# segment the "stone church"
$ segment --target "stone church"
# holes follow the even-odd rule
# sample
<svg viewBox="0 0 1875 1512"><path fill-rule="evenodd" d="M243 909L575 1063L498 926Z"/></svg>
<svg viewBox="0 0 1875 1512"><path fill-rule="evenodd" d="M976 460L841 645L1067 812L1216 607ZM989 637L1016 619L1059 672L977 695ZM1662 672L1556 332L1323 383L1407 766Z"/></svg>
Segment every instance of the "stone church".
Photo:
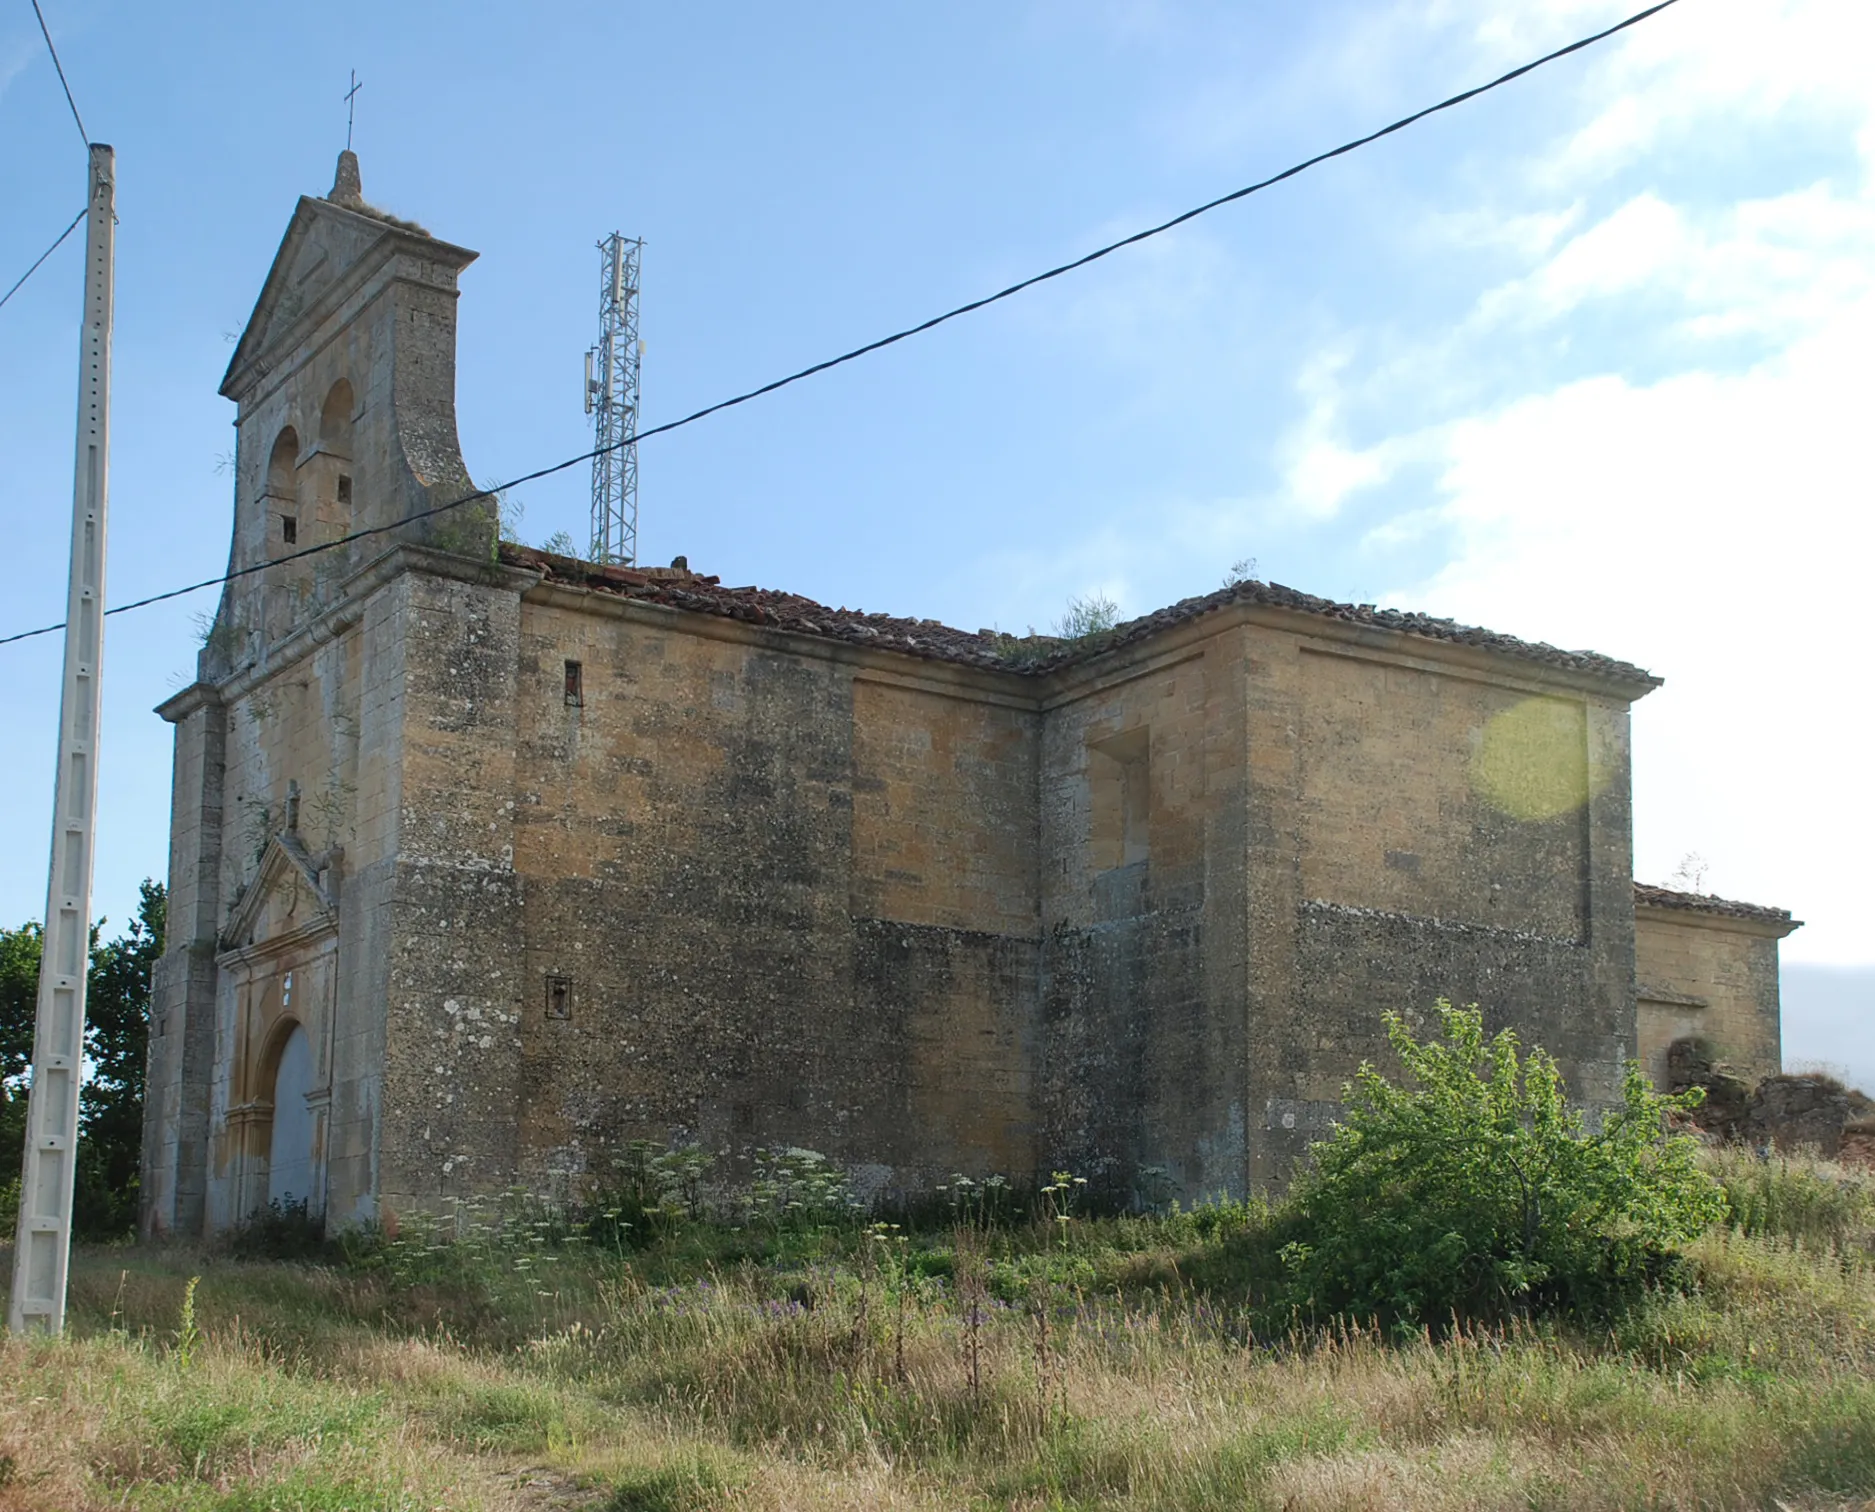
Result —
<svg viewBox="0 0 1875 1512"><path fill-rule="evenodd" d="M158 710L175 728L169 934L151 1027L143 1185L145 1230L195 1234L222 1229L275 1199L301 1200L341 1225L511 1186L577 1191L630 1139L693 1140L733 1160L764 1144L822 1149L872 1189L909 1189L951 1173L1078 1171L1122 1194L1146 1172L1189 1196L1269 1185L1328 1127L1350 1071L1381 1048L1381 1009L1424 1015L1437 996L1472 1002L1558 1055L1577 1099L1605 1105L1635 1054L1657 1073L1670 1040L1700 1035L1759 1072L1778 1066L1777 940L1795 926L1787 913L1633 883L1628 709L1660 680L1625 662L1248 580L1080 641L1020 640L819 604L689 570L595 565L501 543L486 502L426 515L470 490L453 405L458 278L476 255L367 204L349 152L328 196L300 199L222 384L238 424L231 572L193 682Z"/></svg>

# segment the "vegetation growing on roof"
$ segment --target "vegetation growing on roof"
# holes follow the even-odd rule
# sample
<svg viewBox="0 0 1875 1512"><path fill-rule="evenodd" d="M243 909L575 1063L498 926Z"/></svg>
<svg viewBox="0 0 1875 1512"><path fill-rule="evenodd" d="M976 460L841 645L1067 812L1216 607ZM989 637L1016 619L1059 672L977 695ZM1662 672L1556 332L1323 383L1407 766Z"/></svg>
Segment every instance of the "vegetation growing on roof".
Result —
<svg viewBox="0 0 1875 1512"><path fill-rule="evenodd" d="M1095 592L1070 598L1064 613L1055 623L1054 632L1063 641L1079 642L1111 632L1119 623L1118 603L1103 593Z"/></svg>

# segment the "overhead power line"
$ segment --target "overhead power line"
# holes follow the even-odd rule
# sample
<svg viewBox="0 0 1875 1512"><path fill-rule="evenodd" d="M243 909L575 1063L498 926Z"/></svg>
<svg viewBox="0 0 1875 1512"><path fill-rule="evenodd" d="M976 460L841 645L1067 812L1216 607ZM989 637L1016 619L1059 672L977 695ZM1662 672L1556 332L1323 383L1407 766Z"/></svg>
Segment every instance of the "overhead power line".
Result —
<svg viewBox="0 0 1875 1512"><path fill-rule="evenodd" d="M1474 87L1269 176L993 293L755 388L611 443L418 512L392 523L356 531L338 539L111 608L106 615L122 614L183 596L413 524L589 462L601 454L675 430L881 350L1061 276L1298 175L1318 165L1368 145L1438 113L1477 98L1553 62L1590 47L1670 8L1679 0L1661 0L1657 4ZM62 630L62 623L0 637L0 646Z"/></svg>
<svg viewBox="0 0 1875 1512"><path fill-rule="evenodd" d="M66 77L38 0L32 0L32 5L74 120L80 133L82 143L89 149L90 140Z"/></svg>
<svg viewBox="0 0 1875 1512"><path fill-rule="evenodd" d="M4 295L0 295L0 308L4 306L32 275L72 233L84 218L88 211L81 209L71 222Z"/></svg>
<svg viewBox="0 0 1875 1512"><path fill-rule="evenodd" d="M89 154L90 140L66 77L38 0L32 0L32 6L83 145ZM82 209L59 236L0 298L0 308L4 306L25 283L64 241L84 218L87 211Z"/></svg>

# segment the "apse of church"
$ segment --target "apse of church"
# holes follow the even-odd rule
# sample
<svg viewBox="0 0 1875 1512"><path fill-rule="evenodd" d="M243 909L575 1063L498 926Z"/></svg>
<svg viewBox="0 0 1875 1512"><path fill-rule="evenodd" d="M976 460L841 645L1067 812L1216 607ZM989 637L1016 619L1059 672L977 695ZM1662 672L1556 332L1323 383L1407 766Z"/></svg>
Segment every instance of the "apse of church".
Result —
<svg viewBox="0 0 1875 1512"><path fill-rule="evenodd" d="M1637 1009L1627 712L1658 680L1616 660L1247 581L1080 643L1038 643L836 608L675 568L599 567L497 542L484 504L412 520L470 490L453 417L456 279L475 256L366 204L352 160L327 199L301 199L222 387L238 409L233 562L264 568L229 584L193 683L162 706L176 734L169 950L159 968L146 1109L145 1227L193 1233L225 1227L275 1199L350 1223L515 1185L572 1195L634 1138L701 1142L732 1164L759 1146L806 1145L834 1157L868 1190L912 1190L950 1175L1076 1170L1124 1196L1145 1172L1190 1196L1277 1183L1335 1115L1347 1075L1382 1050L1381 1010L1425 1018L1435 997L1474 1002L1558 1055L1578 1099L1607 1104L1662 993L1696 1027L1699 972L1723 950L1665 952L1678 976ZM1757 963L1707 1016L1720 1031L1776 1045L1776 983ZM1753 922L1774 957L1779 915ZM335 551L294 553L381 526Z"/></svg>

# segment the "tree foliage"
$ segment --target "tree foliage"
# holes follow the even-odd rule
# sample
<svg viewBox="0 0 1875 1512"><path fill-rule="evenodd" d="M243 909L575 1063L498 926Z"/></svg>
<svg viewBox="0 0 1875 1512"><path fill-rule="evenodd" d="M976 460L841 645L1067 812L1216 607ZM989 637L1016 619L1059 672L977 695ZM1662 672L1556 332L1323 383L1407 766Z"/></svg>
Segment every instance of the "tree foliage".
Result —
<svg viewBox="0 0 1875 1512"><path fill-rule="evenodd" d="M1439 1002L1443 1037L1419 1043L1398 1015L1386 1015L1387 1035L1414 1086L1397 1087L1365 1063L1347 1092L1351 1111L1329 1139L1319 1145L1293 1196L1299 1236L1285 1250L1288 1304L1307 1317L1375 1318L1406 1328L1526 1311L1589 1310L1617 1304L1662 1274L1678 1247L1725 1213L1724 1193L1697 1165L1695 1140L1668 1132L1666 1114L1696 1105L1697 1095L1659 1096L1630 1062L1621 1107L1605 1114L1595 1132L1567 1105L1556 1061L1540 1048L1520 1060L1518 1038L1506 1030L1487 1040L1479 1010Z"/></svg>
<svg viewBox="0 0 1875 1512"><path fill-rule="evenodd" d="M144 1081L153 966L162 953L166 918L166 890L148 879L141 884L137 914L122 936L101 944L102 920L93 928L88 973L85 1046L86 1076L82 1091L73 1226L83 1238L114 1238L134 1229L138 1203ZM17 930L0 930L0 1187L16 1194L24 1141L27 1073L30 1068L42 940L41 926L30 922Z"/></svg>
<svg viewBox="0 0 1875 1512"><path fill-rule="evenodd" d="M0 930L0 1221L6 1235L11 1235L24 1142L25 1120L25 1078L30 1065L35 1014L38 971L42 951L41 928L34 922L15 930Z"/></svg>

